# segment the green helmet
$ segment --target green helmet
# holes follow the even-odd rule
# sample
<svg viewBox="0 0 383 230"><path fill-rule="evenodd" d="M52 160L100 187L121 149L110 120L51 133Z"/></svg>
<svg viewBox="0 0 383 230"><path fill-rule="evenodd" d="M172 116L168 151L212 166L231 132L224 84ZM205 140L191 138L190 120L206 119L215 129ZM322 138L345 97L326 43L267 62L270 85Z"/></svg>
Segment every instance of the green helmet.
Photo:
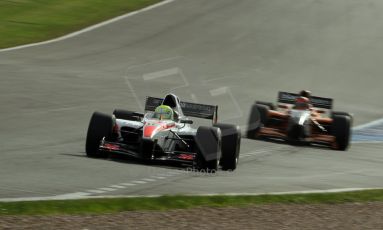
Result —
<svg viewBox="0 0 383 230"><path fill-rule="evenodd" d="M174 120L174 112L172 108L168 106L164 105L161 105L157 107L154 112L154 118L156 118L162 120Z"/></svg>

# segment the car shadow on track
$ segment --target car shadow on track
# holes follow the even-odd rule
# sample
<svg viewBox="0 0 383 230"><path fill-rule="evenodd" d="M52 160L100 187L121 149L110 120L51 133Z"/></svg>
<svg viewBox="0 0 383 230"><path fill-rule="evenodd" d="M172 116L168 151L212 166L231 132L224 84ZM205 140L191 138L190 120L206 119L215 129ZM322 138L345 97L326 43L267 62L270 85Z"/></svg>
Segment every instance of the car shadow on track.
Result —
<svg viewBox="0 0 383 230"><path fill-rule="evenodd" d="M91 158L87 156L85 152L80 152L77 154L64 153L60 155L67 155L65 156L84 158L89 158L93 160L110 161L111 161L122 164L130 164L137 165L150 166L167 169L180 170L184 170L188 169L188 167L184 165L178 163L161 161L160 162L154 161L149 161L139 160L139 159L124 155L118 154L109 154L109 156L104 158Z"/></svg>
<svg viewBox="0 0 383 230"><path fill-rule="evenodd" d="M255 140L270 143L283 146L303 147L306 147L321 150L331 150L331 148L329 146L317 144L307 143L301 142L293 143L286 140L274 138L261 138L253 139L245 137L243 137L249 140ZM334 151L336 151L335 149Z"/></svg>

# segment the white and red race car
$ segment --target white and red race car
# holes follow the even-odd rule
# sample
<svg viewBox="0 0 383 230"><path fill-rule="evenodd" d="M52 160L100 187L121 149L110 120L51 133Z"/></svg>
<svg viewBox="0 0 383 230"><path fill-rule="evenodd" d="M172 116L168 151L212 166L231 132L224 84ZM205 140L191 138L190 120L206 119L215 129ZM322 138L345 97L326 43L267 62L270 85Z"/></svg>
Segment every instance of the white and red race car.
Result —
<svg viewBox="0 0 383 230"><path fill-rule="evenodd" d="M183 102L174 94L168 94L163 98L147 97L145 107L145 113L141 113L122 110L115 110L112 115L108 115L97 112L93 113L88 129L86 141L86 154L90 157L105 157L110 153L121 154L145 160L160 161L171 161L191 165L200 170L215 171L221 166L222 170L235 170L238 162L239 156L241 136L241 132L239 127L235 125L223 124L217 123L217 118L218 106L200 104ZM211 119L214 125L210 126L201 126L196 129L192 127L193 121L187 117L193 117L207 119ZM164 115L161 111L165 111Z"/></svg>

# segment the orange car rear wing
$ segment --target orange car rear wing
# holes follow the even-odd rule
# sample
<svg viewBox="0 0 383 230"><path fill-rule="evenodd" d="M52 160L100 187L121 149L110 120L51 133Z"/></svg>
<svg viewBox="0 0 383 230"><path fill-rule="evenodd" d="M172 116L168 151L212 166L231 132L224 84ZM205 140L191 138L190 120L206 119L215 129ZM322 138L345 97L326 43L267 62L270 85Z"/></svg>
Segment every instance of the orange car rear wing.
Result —
<svg viewBox="0 0 383 230"><path fill-rule="evenodd" d="M315 96L312 96L310 99L313 106L313 107L325 109L332 110L333 106L333 99L329 98L319 97ZM278 97L278 103L293 104L295 103L296 98L300 97L300 95L298 94L286 92L279 92Z"/></svg>

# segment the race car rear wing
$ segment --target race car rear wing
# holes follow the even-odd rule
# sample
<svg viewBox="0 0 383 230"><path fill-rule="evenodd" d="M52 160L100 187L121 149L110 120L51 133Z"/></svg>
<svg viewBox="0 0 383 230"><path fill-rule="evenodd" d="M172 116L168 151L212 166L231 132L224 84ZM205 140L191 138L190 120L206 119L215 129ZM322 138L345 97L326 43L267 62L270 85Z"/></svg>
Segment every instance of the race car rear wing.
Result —
<svg viewBox="0 0 383 230"><path fill-rule="evenodd" d="M333 106L333 99L329 98L327 98L312 96L310 99L313 106L313 107L325 109L332 110ZM299 94L284 92L279 92L278 97L278 103L293 104L295 103L295 99L299 97Z"/></svg>
<svg viewBox="0 0 383 230"><path fill-rule="evenodd" d="M218 114L218 106L214 105L198 104L197 103L185 102L181 101L180 106L184 115L187 116L199 118L212 120L214 124L215 123L217 122ZM162 104L162 103L164 99L160 98L151 97L147 97L145 105L145 111L154 111L156 107L157 107Z"/></svg>

